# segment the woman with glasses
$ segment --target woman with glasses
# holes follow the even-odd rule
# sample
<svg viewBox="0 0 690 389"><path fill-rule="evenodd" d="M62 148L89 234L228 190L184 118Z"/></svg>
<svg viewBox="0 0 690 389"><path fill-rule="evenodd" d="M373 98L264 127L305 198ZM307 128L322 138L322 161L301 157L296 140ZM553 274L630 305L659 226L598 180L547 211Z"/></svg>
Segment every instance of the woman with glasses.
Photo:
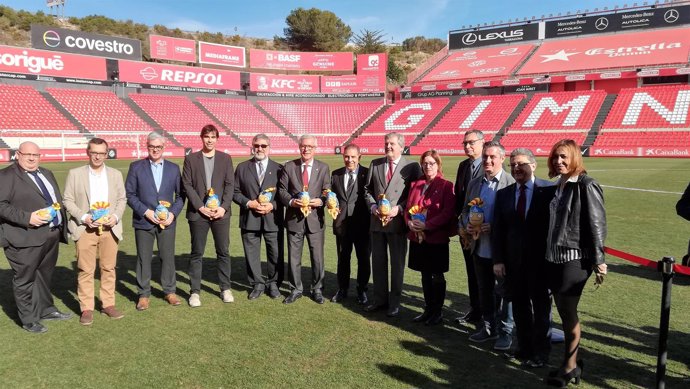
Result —
<svg viewBox="0 0 690 389"><path fill-rule="evenodd" d="M562 321L565 338L564 359L559 369L552 371L547 378L547 383L552 386L565 387L571 382L579 383L584 363L577 358L581 332L577 309L582 292L591 273L595 271L597 285L602 282L607 269L604 259L604 242L606 235L606 219L602 189L596 181L587 175L579 146L572 140L561 140L552 147L548 159L549 178L558 177L555 195L550 203L549 228L546 253L548 282L556 303L557 308Z"/></svg>
<svg viewBox="0 0 690 389"><path fill-rule="evenodd" d="M412 183L406 207L405 220L409 230L408 239L410 240L409 253L409 267L413 270L420 271L422 275L422 286L425 303L424 311L413 319L414 322L423 322L427 325L435 325L441 323L443 318L442 309L445 298L446 286L444 275L449 269L449 248L450 236L454 235L456 230L454 184L443 178L441 158L435 150L431 149L422 154L420 161L424 177Z"/></svg>

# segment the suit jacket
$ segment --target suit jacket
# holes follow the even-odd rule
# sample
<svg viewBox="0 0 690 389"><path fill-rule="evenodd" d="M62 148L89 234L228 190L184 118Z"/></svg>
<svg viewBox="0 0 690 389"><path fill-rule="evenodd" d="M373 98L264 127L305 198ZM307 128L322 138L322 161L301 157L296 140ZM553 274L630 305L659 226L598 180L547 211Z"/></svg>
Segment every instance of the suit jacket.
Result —
<svg viewBox="0 0 690 389"><path fill-rule="evenodd" d="M188 221L197 221L203 219L197 210L204 206L207 193L207 187L205 171L204 168L203 153L201 150L197 152L191 153L185 157L183 166L182 181L184 190L188 203L186 214ZM215 154L214 168L210 188L213 188L220 201L220 207L224 208L226 212L224 216L221 220L225 220L229 218L231 214L231 207L234 191L234 174L231 156L216 149Z"/></svg>
<svg viewBox="0 0 690 389"><path fill-rule="evenodd" d="M685 190L682 196L679 200L676 205L676 210L678 215L690 221L690 183Z"/></svg>
<svg viewBox="0 0 690 389"><path fill-rule="evenodd" d="M64 203L66 210L70 215L68 226L69 237L76 242L79 239L82 233L86 230L87 226L81 222L81 217L88 213L93 202L90 195L89 178L89 164L81 167L75 168L70 170L67 176L64 195ZM124 237L123 235L122 218L127 202L122 173L119 170L105 166L105 174L107 174L108 186L108 201L110 205L109 215L116 215L118 219L118 223L112 227L112 231L116 238L121 241Z"/></svg>
<svg viewBox="0 0 690 389"><path fill-rule="evenodd" d="M0 247L5 247L9 245L20 248L41 246L46 242L50 228L48 223L40 227L33 227L29 224L32 212L46 207L42 192L24 170L20 167L17 162L0 170L0 220ZM40 168L41 173L45 176L53 187L57 202L62 204L63 200L56 180L51 170ZM63 206L60 211L62 216L61 233L61 242L66 243L65 231L64 227L67 219Z"/></svg>
<svg viewBox="0 0 690 389"><path fill-rule="evenodd" d="M339 204L340 212L333 223L333 233L341 236L346 234L348 226L353 226L359 231L365 234L369 233L370 211L364 190L369 169L360 165L359 166L355 184L348 192L345 185L345 178L347 174L347 168L343 167L335 170L331 177L331 190L336 194Z"/></svg>
<svg viewBox="0 0 690 389"><path fill-rule="evenodd" d="M432 244L440 244L449 242L449 237L455 235L457 231L455 205L456 201L453 191L453 183L438 175L430 184L426 191L422 195L422 191L426 182L425 178L418 180L413 183L410 189L405 215L405 220L408 221L412 218L408 211L412 206L417 205L424 207L426 210L425 233L425 242ZM416 232L410 231L407 238L413 241L417 241Z"/></svg>
<svg viewBox="0 0 690 389"><path fill-rule="evenodd" d="M544 262L549 221L549 204L553 196L554 183L543 179L535 178L532 196L527 213L524 220L517 215L516 206L516 192L519 188L517 183L512 184L498 191L494 211L491 234L492 256L494 264L505 263L510 266L518 267L527 260L535 264Z"/></svg>
<svg viewBox="0 0 690 389"><path fill-rule="evenodd" d="M285 215L285 225L288 231L295 231L300 232L304 231L304 224L306 221L310 234L324 230L324 206L313 210L306 219L299 208L290 207L289 203L291 199L295 198L297 194L303 191L302 175L301 166L302 162L299 158L286 163L279 181L278 192L281 201L286 208ZM314 159L312 165L312 169L309 181L308 192L311 198L321 198L325 207L325 199L323 196L323 191L330 188L330 173L328 165L320 161Z"/></svg>
<svg viewBox="0 0 690 389"><path fill-rule="evenodd" d="M240 208L240 214L239 227L244 230L274 232L282 228L284 210L281 202L278 201L278 192L277 190L280 176L282 173L282 166L276 162L269 159L262 184L259 184L259 178L256 169L256 162L253 158L239 164L235 171L235 182L233 200ZM246 205L250 200L256 200L262 191L271 187L276 189L271 202L274 211L266 215L260 215L249 209Z"/></svg>
<svg viewBox="0 0 690 389"><path fill-rule="evenodd" d="M480 167L473 176L471 166L473 162L469 157L459 164L456 176L456 180L454 189L456 198L456 208L457 216L459 216L463 209L466 203L465 201L466 193L469 182L473 179L482 175L483 173L483 169L480 161Z"/></svg>
<svg viewBox="0 0 690 389"><path fill-rule="evenodd" d="M142 229L149 230L155 226L143 215L148 209L155 210L161 200L171 203L169 210L175 217L170 227L174 227L184 204L184 197L182 196L181 177L179 166L167 160L163 160L163 172L160 189L156 189L154 178L151 169L150 160L146 158L131 163L126 179L125 186L127 202L133 211L132 224L135 229Z"/></svg>
<svg viewBox="0 0 690 389"><path fill-rule="evenodd" d="M378 232L404 233L406 228L404 217L405 208L411 183L419 179L422 175L421 167L417 162L409 160L403 156L400 160L392 177L390 182L386 182L386 166L388 162L387 157L379 158L372 161L370 165L365 188L369 210L372 206L377 204L377 199L380 194L385 194L392 207L399 207L399 216L394 217L384 228L379 219L370 212L370 231Z"/></svg>
<svg viewBox="0 0 690 389"><path fill-rule="evenodd" d="M469 208L468 204L473 198L480 197L483 175L471 180L468 186L464 203L463 210L460 217L460 223L463 227L467 227L467 221L469 214ZM502 189L515 182L514 178L509 173L504 170L499 180L496 191L500 191ZM470 252L474 252L477 245L477 240L472 240L470 247ZM492 222L491 224L493 229L494 222Z"/></svg>

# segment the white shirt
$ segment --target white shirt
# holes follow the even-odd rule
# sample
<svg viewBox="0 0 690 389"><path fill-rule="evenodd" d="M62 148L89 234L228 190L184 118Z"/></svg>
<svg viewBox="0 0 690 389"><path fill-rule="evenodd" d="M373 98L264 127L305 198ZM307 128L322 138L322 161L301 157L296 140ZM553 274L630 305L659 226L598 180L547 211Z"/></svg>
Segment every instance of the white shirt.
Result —
<svg viewBox="0 0 690 389"><path fill-rule="evenodd" d="M356 179L358 172L359 168L359 164L354 171L351 171L346 168L345 173L346 171L344 183L346 189L347 188L348 188L350 177L354 180L355 184L356 183ZM353 175L351 176L351 172Z"/></svg>
<svg viewBox="0 0 690 389"><path fill-rule="evenodd" d="M394 173L400 160L402 157L402 155L396 159L392 161L393 163L393 167L394 171L392 172ZM385 168L386 178L388 175L390 161L387 157L386 162L386 170Z"/></svg>
<svg viewBox="0 0 690 389"><path fill-rule="evenodd" d="M89 189L89 201L93 204L100 201L109 202L108 191L108 181L106 168L104 164L100 172L95 172L89 165L88 169ZM81 217L81 221L83 222L89 214L87 213Z"/></svg>

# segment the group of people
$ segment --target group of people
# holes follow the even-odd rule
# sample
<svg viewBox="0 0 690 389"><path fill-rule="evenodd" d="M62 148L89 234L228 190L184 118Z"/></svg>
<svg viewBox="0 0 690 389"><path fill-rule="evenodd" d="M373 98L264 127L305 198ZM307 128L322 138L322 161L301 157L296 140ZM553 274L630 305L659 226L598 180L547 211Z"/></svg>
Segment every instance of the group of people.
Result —
<svg viewBox="0 0 690 389"><path fill-rule="evenodd" d="M75 241L78 273L77 292L81 309L80 324L92 325L95 311L94 272L99 265L101 314L116 320L124 316L115 306L115 273L118 245L123 238L122 216L127 205L131 208L137 253L136 276L138 291L137 310L144 311L150 306L153 247L157 243L164 300L173 307L182 304L176 293L175 240L177 220L187 199L186 215L191 238L189 307L201 306L202 259L210 229L215 247L221 301L233 303L229 249L231 203L240 208L239 224L250 290L247 297L252 301L265 294L274 300L282 296L279 289L284 278L284 241L287 236L288 280L290 291L282 302L290 305L305 294L301 269L303 246L307 241L311 266L310 298L318 304L324 304L324 247L326 214L332 214L337 256L337 289L330 301L340 303L349 297L352 252L357 256L356 301L368 312L382 311L389 317L399 316L405 267L420 272L424 303L423 311L411 320L433 326L442 323L451 238L459 234L467 270L470 310L457 320L477 325L469 340L475 342L495 341L494 349L510 351L528 367L544 367L550 350L552 295L562 320L565 339L563 363L547 377L549 383L560 387L580 378L583 366L577 355L580 337L577 308L582 289L593 271L601 283L605 274L604 249L606 222L601 186L586 174L578 144L568 139L554 144L548 158L549 181L534 177L537 163L531 150L519 147L509 154L510 173L504 170L505 148L496 141L485 142L483 132L474 129L464 134L463 145L468 158L459 165L455 183L444 178L441 156L434 150L425 151L417 162L403 155L404 135L393 132L384 135L385 156L373 160L368 168L360 165L360 147L351 143L342 149L344 166L330 173L328 164L316 159L317 139L309 134L299 137L300 157L282 165L270 159L270 137L260 133L252 138L252 157L233 168L231 156L215 148L220 134L214 125L205 125L200 133L202 149L185 157L182 169L163 157L167 138L153 131L147 138L148 157L132 163L125 179L119 171L105 165L109 145L101 138L92 138L87 145L88 165L69 170L63 194L50 170L39 166L40 150L36 144L24 141L16 152L16 162L0 171L0 240L13 272L13 291L23 329L33 333L47 332L43 320L67 320L73 315L56 310L48 285L58 256L58 242ZM262 274L261 240L266 252L266 275ZM370 276L373 280L373 294L367 295ZM104 216L94 210L107 209Z"/></svg>

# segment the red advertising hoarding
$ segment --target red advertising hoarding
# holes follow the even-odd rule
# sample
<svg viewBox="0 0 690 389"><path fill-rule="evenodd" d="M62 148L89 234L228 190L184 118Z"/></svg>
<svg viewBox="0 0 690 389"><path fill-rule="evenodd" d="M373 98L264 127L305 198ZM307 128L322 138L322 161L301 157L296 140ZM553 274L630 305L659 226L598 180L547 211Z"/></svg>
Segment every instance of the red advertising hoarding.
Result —
<svg viewBox="0 0 690 389"><path fill-rule="evenodd" d="M151 58L184 62L196 62L196 41L187 39L183 39L157 35L149 35L150 51Z"/></svg>
<svg viewBox="0 0 690 389"><path fill-rule="evenodd" d="M345 75L343 76L321 76L321 93L332 94L355 93L372 93L385 91L385 87L375 86L369 86L365 85L366 76L354 75Z"/></svg>
<svg viewBox="0 0 690 389"><path fill-rule="evenodd" d="M594 69L621 68L638 68L651 65L666 64L687 63L690 52L690 28L680 29L660 30L635 33L620 34L569 40L547 41L540 46L525 65L520 69L519 74L548 74L556 72L569 72Z"/></svg>
<svg viewBox="0 0 690 389"><path fill-rule="evenodd" d="M106 63L106 59L102 57L96 57L31 49L6 46L0 46L0 72L31 74L45 76L66 77L81 78L93 80L107 80Z"/></svg>
<svg viewBox="0 0 690 389"><path fill-rule="evenodd" d="M297 70L304 71L308 70L323 71L352 71L353 65L353 54L350 52L296 52L274 51L255 49L250 49L250 66L253 68L287 70Z"/></svg>
<svg viewBox="0 0 690 389"><path fill-rule="evenodd" d="M251 91L258 92L296 93L319 93L319 76L307 75L283 75L263 74L251 73L250 80Z"/></svg>
<svg viewBox="0 0 690 389"><path fill-rule="evenodd" d="M498 47L470 50L464 50L450 54L446 59L420 80L420 82L431 82L445 80L468 80L480 78L501 77L509 75L518 64L522 62L534 46L528 45L523 45L504 47Z"/></svg>
<svg viewBox="0 0 690 389"><path fill-rule="evenodd" d="M199 41L199 63L237 67L246 67L246 56L244 47L230 46Z"/></svg>
<svg viewBox="0 0 690 389"><path fill-rule="evenodd" d="M386 73L388 65L387 57L387 53L375 53L373 54L363 54L357 55L357 74L360 78L362 87L367 88L375 88L379 91L385 91L386 85Z"/></svg>
<svg viewBox="0 0 690 389"><path fill-rule="evenodd" d="M215 89L241 90L240 83L240 73L231 71L203 68L189 67L172 65L120 60L119 63L119 77L122 82L149 84Z"/></svg>

